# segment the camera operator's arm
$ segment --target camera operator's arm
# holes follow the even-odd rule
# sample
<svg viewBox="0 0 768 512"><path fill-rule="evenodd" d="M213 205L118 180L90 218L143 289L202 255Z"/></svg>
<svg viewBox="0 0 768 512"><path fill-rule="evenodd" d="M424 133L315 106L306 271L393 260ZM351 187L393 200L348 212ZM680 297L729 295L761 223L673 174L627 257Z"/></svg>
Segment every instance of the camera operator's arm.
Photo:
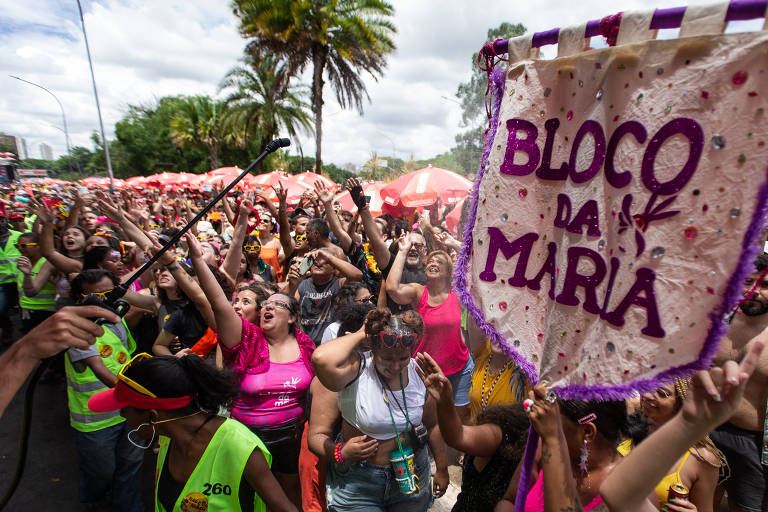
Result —
<svg viewBox="0 0 768 512"><path fill-rule="evenodd" d="M88 319L101 317L111 322L120 322L119 316L110 311L94 306L64 307L40 324L0 355L0 417L10 401L32 371L39 360L52 356L71 347L86 349L104 334L104 329Z"/></svg>

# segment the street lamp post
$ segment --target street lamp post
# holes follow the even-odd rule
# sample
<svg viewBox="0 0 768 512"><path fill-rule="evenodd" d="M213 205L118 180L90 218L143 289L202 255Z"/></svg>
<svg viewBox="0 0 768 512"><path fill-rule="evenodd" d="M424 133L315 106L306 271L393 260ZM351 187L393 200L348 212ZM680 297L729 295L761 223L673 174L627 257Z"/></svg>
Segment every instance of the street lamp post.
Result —
<svg viewBox="0 0 768 512"><path fill-rule="evenodd" d="M72 171L71 164L72 158L65 112L62 104L55 94L48 89L38 84L21 78L13 75L9 75L10 77L15 79L37 87L43 90L52 96L60 107L61 111L64 131L66 147L69 158L68 161L68 168L70 172Z"/></svg>
<svg viewBox="0 0 768 512"><path fill-rule="evenodd" d="M99 100L90 50L85 27L83 12L80 0L77 0L81 23L92 81L93 91L97 109L102 140L104 147L108 174L110 182L110 193L114 192L114 180L108 142L105 132L101 113Z"/></svg>

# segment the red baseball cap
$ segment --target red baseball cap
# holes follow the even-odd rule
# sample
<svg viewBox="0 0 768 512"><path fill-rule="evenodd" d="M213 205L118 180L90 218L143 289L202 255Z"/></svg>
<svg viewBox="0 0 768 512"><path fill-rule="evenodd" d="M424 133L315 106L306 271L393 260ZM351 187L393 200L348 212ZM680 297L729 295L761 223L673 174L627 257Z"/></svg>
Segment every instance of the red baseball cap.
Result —
<svg viewBox="0 0 768 512"><path fill-rule="evenodd" d="M192 396L187 396L167 398L162 398L152 397L135 390L126 382L118 378L115 387L99 392L90 397L88 401L88 407L92 412L99 413L112 411L121 409L125 407L134 407L138 409L144 409L171 410L181 408L190 404L192 400Z"/></svg>

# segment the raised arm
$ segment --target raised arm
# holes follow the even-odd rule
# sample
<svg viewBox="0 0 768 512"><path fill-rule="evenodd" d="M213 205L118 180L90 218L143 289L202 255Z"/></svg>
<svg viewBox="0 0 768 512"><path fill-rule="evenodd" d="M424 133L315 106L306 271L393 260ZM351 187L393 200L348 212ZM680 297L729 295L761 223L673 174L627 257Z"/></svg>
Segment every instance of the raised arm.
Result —
<svg viewBox="0 0 768 512"><path fill-rule="evenodd" d="M385 269L390 263L391 254L387 245L379 230L378 226L374 220L364 196L362 186L357 178L350 178L347 183L350 190L350 194L355 204L358 208L358 214L363 226L367 238L371 245L377 265L381 269Z"/></svg>
<svg viewBox="0 0 768 512"><path fill-rule="evenodd" d="M401 283L402 274L404 267L407 254L411 247L411 242L408 233L402 233L398 241L398 252L396 256L386 280L386 290L391 299L400 304L415 304L423 291L423 285L415 283Z"/></svg>
<svg viewBox="0 0 768 512"><path fill-rule="evenodd" d="M529 417L533 426L541 438L541 456L540 460L543 473L544 497L544 512L581 511L582 507L572 471L566 440L562 428L558 402L546 401L546 390L544 386L538 385L528 395L534 401L529 410Z"/></svg>
<svg viewBox="0 0 768 512"><path fill-rule="evenodd" d="M183 293L193 304L209 327L216 329L216 321L211 306L205 294L195 279L184 271L170 250L161 257L159 261L171 274ZM154 250L159 251L162 246L155 244Z"/></svg>
<svg viewBox="0 0 768 512"><path fill-rule="evenodd" d="M290 235L290 224L288 220L286 209L287 192L283 187L281 183L279 183L272 187L279 200L278 217L277 215L280 235L279 240L286 258L292 255L295 249L295 245L293 239Z"/></svg>
<svg viewBox="0 0 768 512"><path fill-rule="evenodd" d="M313 353L312 363L318 378L323 385L330 390L338 392L356 379L360 368L360 357L357 350L359 344L365 340L365 325L359 330L318 346Z"/></svg>
<svg viewBox="0 0 768 512"><path fill-rule="evenodd" d="M251 208L251 203L244 201L240 204L238 220L234 230L230 248L221 267L221 271L231 279L233 283L236 283L237 276L242 255L242 247L246 235L248 220L248 214Z"/></svg>
<svg viewBox="0 0 768 512"><path fill-rule="evenodd" d="M352 281L358 281L362 280L362 273L359 268L356 267L344 259L337 257L332 251L320 249L312 252L311 254L317 262L321 264L325 261L331 265L342 274L343 278ZM340 286L344 284L341 282Z"/></svg>
<svg viewBox="0 0 768 512"><path fill-rule="evenodd" d="M340 244L345 254L349 252L352 244L352 239L343 228L336 213L333 208L333 193L325 185L322 181L317 181L314 185L315 190L320 201L324 204L325 210L325 217L330 229Z"/></svg>
<svg viewBox="0 0 768 512"><path fill-rule="evenodd" d="M446 443L457 450L474 456L487 457L493 456L501 443L503 434L500 427L494 424L486 424L475 426L469 426L463 425L454 405L452 386L432 357L425 353L420 353L415 357L420 369L420 375L430 395L435 399L437 406L437 417L441 434Z"/></svg>
<svg viewBox="0 0 768 512"><path fill-rule="evenodd" d="M680 411L629 453L605 479L600 487L600 494L611 511L644 511L653 512L657 509L646 498L671 467L685 452L689 447L717 426L728 420L739 405L748 381L755 369L768 336L768 328L756 337L749 352L739 365L733 361L728 361L721 367L715 367L708 371L701 371L696 374Z"/></svg>
<svg viewBox="0 0 768 512"><path fill-rule="evenodd" d="M128 238L136 243L138 247L145 251L152 246L152 242L145 234L145 233L134 224L125 216L124 212L118 203L116 203L101 190L96 190L96 197L100 210L112 220L118 223Z"/></svg>
<svg viewBox="0 0 768 512"><path fill-rule="evenodd" d="M45 204L37 203L37 208L36 213L41 223L42 227L40 242L41 253L49 262L61 272L66 274L73 273L79 273L83 267L82 262L68 257L55 250L53 238L53 217Z"/></svg>
<svg viewBox="0 0 768 512"><path fill-rule="evenodd" d="M50 279L53 271L53 266L47 261L44 263L37 276L33 279L31 275L32 269L32 265L29 259L24 256L18 258L17 267L24 276L22 285L24 294L28 297L36 297Z"/></svg>
<svg viewBox="0 0 768 512"><path fill-rule="evenodd" d="M189 256L199 281L200 285L212 308L218 332L219 341L227 347L233 347L240 342L242 333L242 319L235 313L221 287L204 261L200 245L196 238L189 233L185 233L185 239L189 248Z"/></svg>

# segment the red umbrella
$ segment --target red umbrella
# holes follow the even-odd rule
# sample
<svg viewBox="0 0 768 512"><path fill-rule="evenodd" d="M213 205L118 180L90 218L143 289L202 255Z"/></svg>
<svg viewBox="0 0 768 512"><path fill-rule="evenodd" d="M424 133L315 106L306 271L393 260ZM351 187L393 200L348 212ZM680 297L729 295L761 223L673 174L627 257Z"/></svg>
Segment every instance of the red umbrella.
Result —
<svg viewBox="0 0 768 512"><path fill-rule="evenodd" d="M398 178L381 189L381 196L384 202L383 211L397 216L408 213L416 208L434 205L439 196L443 204L456 204L468 195L472 182L460 175L452 171L430 166L429 167L411 172Z"/></svg>
<svg viewBox="0 0 768 512"><path fill-rule="evenodd" d="M127 178L125 181L126 185L133 188L143 188L147 186L147 176L134 176L136 177Z"/></svg>
<svg viewBox="0 0 768 512"><path fill-rule="evenodd" d="M463 234L457 232L459 221L460 223L461 214L466 198L455 205L454 209L448 214L445 218L446 225L449 231L455 236L460 236Z"/></svg>
<svg viewBox="0 0 768 512"><path fill-rule="evenodd" d="M207 173L206 177L199 181L199 186L210 185L216 185L220 184L225 186L235 179L244 171L238 167L225 167L213 170ZM249 188L253 182L254 178L250 175L246 175L238 184L237 187L244 189Z"/></svg>
<svg viewBox="0 0 768 512"><path fill-rule="evenodd" d="M88 177L81 180L81 184L89 188L108 188L110 185L110 179L106 177ZM129 186L124 182L126 181L116 178L113 181L114 187L120 189L126 188Z"/></svg>
<svg viewBox="0 0 768 512"><path fill-rule="evenodd" d="M309 171L299 174L290 176L287 182L287 204L297 204L304 192L313 192L315 183L319 181L324 183L326 187L333 191L338 188L336 184L327 177Z"/></svg>
<svg viewBox="0 0 768 512"><path fill-rule="evenodd" d="M374 217L380 215L382 209L383 201L380 194L380 190L384 185L382 182L369 182L362 185L364 195L371 196L371 200L369 206L369 210ZM355 214L358 210L351 197L349 190L345 190L335 197L334 201L339 201L342 205L343 210L345 210Z"/></svg>

